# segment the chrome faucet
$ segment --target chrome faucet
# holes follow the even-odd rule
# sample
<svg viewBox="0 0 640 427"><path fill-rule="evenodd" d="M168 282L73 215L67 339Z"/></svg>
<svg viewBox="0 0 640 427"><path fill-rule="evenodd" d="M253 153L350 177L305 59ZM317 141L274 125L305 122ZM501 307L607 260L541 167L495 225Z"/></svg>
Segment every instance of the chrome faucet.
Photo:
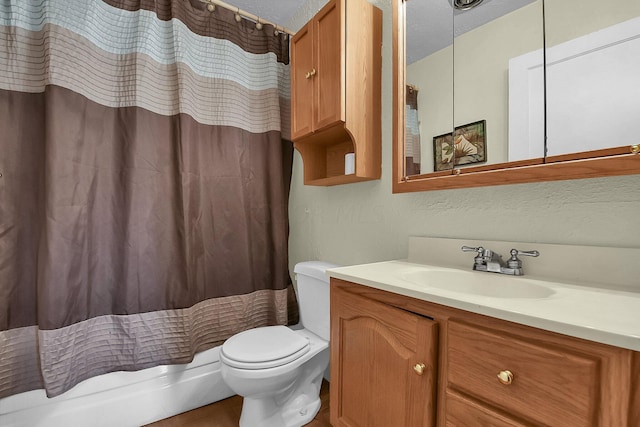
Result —
<svg viewBox="0 0 640 427"><path fill-rule="evenodd" d="M535 250L529 251L522 251L515 249L511 249L510 253L511 257L505 262L500 254L481 246L477 247L462 246L462 252L476 252L477 254L474 260L473 270L520 276L523 275L522 261L517 256L530 256L535 257L539 256L539 252Z"/></svg>

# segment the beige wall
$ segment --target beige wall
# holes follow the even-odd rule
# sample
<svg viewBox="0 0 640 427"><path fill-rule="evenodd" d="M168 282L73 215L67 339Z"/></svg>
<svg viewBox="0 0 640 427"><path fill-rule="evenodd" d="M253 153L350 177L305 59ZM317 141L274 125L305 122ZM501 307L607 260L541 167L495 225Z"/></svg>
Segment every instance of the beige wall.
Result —
<svg viewBox="0 0 640 427"><path fill-rule="evenodd" d="M631 247L640 248L640 175L596 179L513 185L403 194L391 194L392 122L390 0L375 1L383 10L383 91L382 130L383 171L382 180L331 187L303 186L303 163L296 151L290 201L290 230L289 261L291 272L295 263L306 260L321 260L347 265L407 257L407 240L410 235L531 242ZM327 1L311 0L287 26L293 29L299 29Z"/></svg>

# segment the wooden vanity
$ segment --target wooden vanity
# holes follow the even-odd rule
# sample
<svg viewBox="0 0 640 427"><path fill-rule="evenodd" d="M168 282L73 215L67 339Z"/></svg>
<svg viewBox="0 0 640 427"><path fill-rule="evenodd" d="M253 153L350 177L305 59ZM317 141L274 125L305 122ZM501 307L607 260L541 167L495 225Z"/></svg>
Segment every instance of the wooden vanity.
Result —
<svg viewBox="0 0 640 427"><path fill-rule="evenodd" d="M563 335L358 284L331 277L331 422L334 427L443 426L523 426L538 425L561 426L640 426L640 352Z"/></svg>

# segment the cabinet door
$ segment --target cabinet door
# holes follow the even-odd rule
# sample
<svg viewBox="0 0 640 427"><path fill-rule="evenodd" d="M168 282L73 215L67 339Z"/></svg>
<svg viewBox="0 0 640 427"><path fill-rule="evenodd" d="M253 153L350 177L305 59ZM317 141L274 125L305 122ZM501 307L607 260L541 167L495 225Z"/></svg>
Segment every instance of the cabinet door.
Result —
<svg viewBox="0 0 640 427"><path fill-rule="evenodd" d="M344 51L342 39L343 35L341 20L341 12L342 2L336 1L331 1L317 14L313 21L316 42L315 65L316 73L313 79L317 99L315 116L314 131L334 124L344 119L342 106L344 89L342 86L344 81L341 74L344 70L343 63Z"/></svg>
<svg viewBox="0 0 640 427"><path fill-rule="evenodd" d="M432 426L435 421L435 395L437 351L437 323L430 319L362 297L332 286L331 294L331 422L333 426L353 427Z"/></svg>
<svg viewBox="0 0 640 427"><path fill-rule="evenodd" d="M313 131L313 115L315 99L314 90L314 76L309 75L314 68L313 51L314 47L313 34L313 21L296 33L291 42L291 72L292 106L291 135L294 140L302 136L309 134Z"/></svg>

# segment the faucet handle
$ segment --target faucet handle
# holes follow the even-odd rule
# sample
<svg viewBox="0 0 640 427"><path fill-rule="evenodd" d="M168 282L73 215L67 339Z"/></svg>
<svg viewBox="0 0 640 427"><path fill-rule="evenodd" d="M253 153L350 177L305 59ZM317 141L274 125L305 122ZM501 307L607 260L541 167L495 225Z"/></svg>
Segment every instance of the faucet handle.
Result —
<svg viewBox="0 0 640 427"><path fill-rule="evenodd" d="M528 256L537 257L540 255L539 251L535 250L529 251L523 251L515 249L511 249L510 253L512 257L513 258L519 256Z"/></svg>
<svg viewBox="0 0 640 427"><path fill-rule="evenodd" d="M511 257L508 261L507 264L509 268L522 268L522 263L518 256L528 256L537 257L541 254L537 250L527 251L523 251L515 249L511 249L510 253Z"/></svg>
<svg viewBox="0 0 640 427"><path fill-rule="evenodd" d="M484 257L485 257L486 253L485 249L481 246L477 247L462 246L461 250L464 252L475 252L478 254L474 258L474 264L473 269L476 270L480 267L480 268L486 265L486 261Z"/></svg>

